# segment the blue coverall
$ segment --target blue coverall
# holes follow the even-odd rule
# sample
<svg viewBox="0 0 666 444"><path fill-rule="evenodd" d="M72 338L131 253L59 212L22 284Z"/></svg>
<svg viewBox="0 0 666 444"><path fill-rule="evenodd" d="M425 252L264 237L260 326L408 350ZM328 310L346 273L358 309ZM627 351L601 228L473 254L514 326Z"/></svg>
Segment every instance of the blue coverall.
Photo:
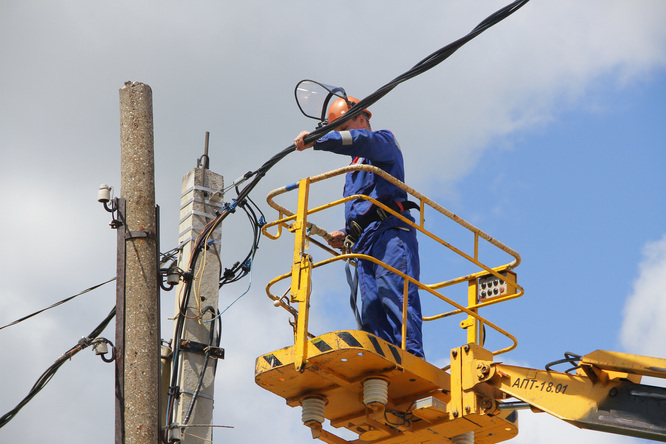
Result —
<svg viewBox="0 0 666 444"><path fill-rule="evenodd" d="M403 278L370 261L360 260L357 266L358 270L362 304L362 329L399 346L401 345L402 312L404 283ZM348 131L332 132L315 142L314 149L352 156L354 163L364 163L378 167L399 180L404 181L404 162L399 146L393 134L387 130L372 131L364 129L352 129ZM370 223L353 246L353 253L369 255L418 280L420 273L418 246L415 230L394 216ZM371 172L351 171L346 178L344 197L359 194L367 195L385 204L395 201L407 201L406 192ZM424 357L422 341L422 312L417 286L410 283L408 291L408 307L406 349L416 356ZM346 232L349 233L349 223L368 211L372 204L366 200L359 199L346 202L345 207ZM402 215L409 219L414 220L406 210Z"/></svg>

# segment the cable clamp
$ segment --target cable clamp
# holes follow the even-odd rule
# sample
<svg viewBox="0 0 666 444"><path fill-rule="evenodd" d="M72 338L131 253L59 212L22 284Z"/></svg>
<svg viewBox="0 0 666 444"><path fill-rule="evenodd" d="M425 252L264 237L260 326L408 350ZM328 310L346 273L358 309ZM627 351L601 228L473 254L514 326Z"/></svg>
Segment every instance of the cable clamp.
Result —
<svg viewBox="0 0 666 444"><path fill-rule="evenodd" d="M204 398L209 400L214 401L214 396L204 393L199 392L199 393L196 394L197 397ZM196 395L195 394L194 392L186 390L181 390L180 393L192 396Z"/></svg>
<svg viewBox="0 0 666 444"><path fill-rule="evenodd" d="M78 341L78 345L81 346L82 350L84 348L86 348L92 344L92 339L88 337L83 337Z"/></svg>
<svg viewBox="0 0 666 444"><path fill-rule="evenodd" d="M185 352L189 352L204 355L208 355L213 358L218 359L224 359L225 355L225 349L207 344L206 344L188 340L182 340L180 350Z"/></svg>
<svg viewBox="0 0 666 444"><path fill-rule="evenodd" d="M182 278L185 283L192 281L194 278L194 273L191 271L185 271L182 274Z"/></svg>

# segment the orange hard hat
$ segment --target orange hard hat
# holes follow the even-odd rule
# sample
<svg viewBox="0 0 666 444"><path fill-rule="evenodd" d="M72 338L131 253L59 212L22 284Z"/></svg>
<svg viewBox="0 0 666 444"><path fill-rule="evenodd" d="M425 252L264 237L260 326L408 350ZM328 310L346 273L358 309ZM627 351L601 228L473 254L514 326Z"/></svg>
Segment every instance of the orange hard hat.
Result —
<svg viewBox="0 0 666 444"><path fill-rule="evenodd" d="M328 122L329 124L333 122L343 116L352 106L360 101L354 97L348 96L346 100L343 98L339 98L334 101L330 106L328 110ZM368 114L368 118L371 118L372 114L366 109L362 111Z"/></svg>

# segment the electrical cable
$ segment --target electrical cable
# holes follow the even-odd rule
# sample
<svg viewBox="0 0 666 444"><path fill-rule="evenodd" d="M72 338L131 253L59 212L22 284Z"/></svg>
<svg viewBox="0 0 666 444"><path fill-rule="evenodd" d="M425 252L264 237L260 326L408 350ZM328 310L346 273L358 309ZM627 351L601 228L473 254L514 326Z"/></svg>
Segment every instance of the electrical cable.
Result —
<svg viewBox="0 0 666 444"><path fill-rule="evenodd" d="M180 344L185 320L190 318L185 315L194 286L193 281L193 268L197 263L200 254L205 247L208 237L226 215L234 211L238 205L246 212L253 228L253 243L250 251L242 263L238 263L233 268L234 277L229 279L222 279L220 285L237 281L251 271L251 265L261 237L261 227L265 222L264 215L252 200L248 198L241 202L235 201L231 204L226 204L222 212L213 220L206 225L195 241L195 245L192 250L192 255L189 262L190 272L185 275L185 285L181 286L180 311L176 323L174 338L174 344L171 381L167 401L167 414L164 431L162 438L164 442L168 442L168 429L173 426L173 420L175 401L178 396L178 384L179 374L178 357L180 353ZM218 320L221 329L220 312L209 322ZM248 203L255 207L261 216L259 220L254 210ZM248 290L235 300L231 305L250 290L248 286ZM240 275L235 274L240 270L244 272Z"/></svg>
<svg viewBox="0 0 666 444"><path fill-rule="evenodd" d="M221 336L221 321L218 313L216 316L216 310L211 306L206 306L203 310L204 315L208 311L212 312L214 316L212 320L218 319L218 329L217 340L215 340L215 331L214 326L211 326L209 336L208 347L205 352L204 361L201 368L201 372L198 379L197 385L195 389L186 414L183 420L183 425L187 425L194 408L195 403L199 396L205 374L208 367L208 363L210 359L210 347L214 346L219 347Z"/></svg>
<svg viewBox="0 0 666 444"><path fill-rule="evenodd" d="M435 389L424 393L412 401L406 410L402 411L390 410L385 410L384 417L387 423L394 426L409 426L411 422L415 415L410 412L415 406L418 399L422 399L427 396L433 393L440 391L440 389ZM387 417L387 413L392 414L398 418L402 419L402 423L394 423Z"/></svg>
<svg viewBox="0 0 666 444"><path fill-rule="evenodd" d="M251 287L252 281L252 275L251 268L249 272L250 276L250 281L246 290L229 304L225 309L218 313L218 315L213 320L209 321L202 321L205 322L211 322L222 315L228 310L239 300L248 293Z"/></svg>
<svg viewBox="0 0 666 444"><path fill-rule="evenodd" d="M55 375L61 366L75 355L82 350L95 343L96 339L106 327L116 314L116 308L114 307L106 318L87 336L83 338L73 347L68 350L60 357L40 376L27 395L23 400L19 402L15 408L11 410L0 418L0 428L2 428L16 416L20 410L38 394ZM105 340L108 344L111 341Z"/></svg>
<svg viewBox="0 0 666 444"><path fill-rule="evenodd" d="M202 301L201 292L201 288L203 284L203 277L207 263L208 253L208 249L207 246L203 251L203 258L200 264L198 269L195 274L194 280L198 282L194 289L194 296L196 308L198 312L197 316L200 320L203 315L203 312L201 306ZM211 230L206 237L205 241L205 245L208 246L209 245L208 241L209 237L213 232Z"/></svg>
<svg viewBox="0 0 666 444"><path fill-rule="evenodd" d="M226 268L222 274L219 285L220 289L224 285L236 282L248 275L251 271L251 267L258 248L261 237L261 229L266 222L263 214L256 204L248 197L247 200L251 205L242 205L241 207L245 212L252 227L253 233L253 241L249 252L246 256L243 261L236 262L231 268ZM252 207L253 207L262 215L257 219L257 215ZM240 270L242 273L238 274Z"/></svg>
<svg viewBox="0 0 666 444"><path fill-rule="evenodd" d="M470 33L438 50L426 57L409 70L391 81L357 103L346 113L332 124L328 124L316 129L307 135L303 141L307 144L313 142L347 121L351 119L383 97L401 83L421 74L438 65L449 57L464 45L491 27L508 17L526 4L530 0L516 0L492 14L476 26ZM239 199L244 199L267 172L271 168L288 154L296 150L293 144L274 156L266 162L256 171L246 173L241 180L245 181L254 176L253 180L247 185L239 195Z"/></svg>
<svg viewBox="0 0 666 444"><path fill-rule="evenodd" d="M173 345L172 372L167 401L167 408L165 426L163 430L162 439L164 443L168 443L168 436L169 430L173 425L173 419L176 398L180 395L178 386L179 376L178 368L181 342L184 326L185 318L183 314L186 312L193 285L193 268L196 264L202 249L205 248L205 240L208 236L219 224L226 216L235 210L237 202L231 204L226 204L222 212L218 213L217 217L210 221L203 229L196 239L190 258L187 271L184 276L184 284L182 288L181 302L179 308L179 313L176 322Z"/></svg>
<svg viewBox="0 0 666 444"><path fill-rule="evenodd" d="M116 280L116 277L113 278L99 284L95 285L72 296L68 297L45 308L16 320L4 326L0 327L0 330L13 326L30 318L70 301L75 298L105 285Z"/></svg>
<svg viewBox="0 0 666 444"><path fill-rule="evenodd" d="M162 265L167 263L170 261L174 261L176 260L176 256L180 254L182 251L183 246L181 244L180 246L173 248L170 250L164 253L160 253L160 258L161 256L160 263Z"/></svg>
<svg viewBox="0 0 666 444"><path fill-rule="evenodd" d="M548 363L544 368L548 371L552 371L552 367L556 365L567 363L571 364L573 367L566 370L565 373L569 373L575 370L580 367L579 363L583 356L570 352L565 352L564 354L565 358Z"/></svg>

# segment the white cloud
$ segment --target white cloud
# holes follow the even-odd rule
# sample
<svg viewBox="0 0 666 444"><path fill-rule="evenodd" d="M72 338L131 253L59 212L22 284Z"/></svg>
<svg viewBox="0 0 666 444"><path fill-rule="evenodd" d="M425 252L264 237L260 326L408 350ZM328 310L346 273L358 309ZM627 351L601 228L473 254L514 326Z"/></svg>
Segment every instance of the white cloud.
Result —
<svg viewBox="0 0 666 444"><path fill-rule="evenodd" d="M663 340L666 335L666 324L662 321L666 315L666 299L664 295L664 286L666 282L666 234L659 240L650 242L643 248L643 256L638 268L638 276L633 285L633 291L627 300L624 312L624 319L621 331L621 340L624 347L632 353L660 357L666 356L666 345Z"/></svg>

